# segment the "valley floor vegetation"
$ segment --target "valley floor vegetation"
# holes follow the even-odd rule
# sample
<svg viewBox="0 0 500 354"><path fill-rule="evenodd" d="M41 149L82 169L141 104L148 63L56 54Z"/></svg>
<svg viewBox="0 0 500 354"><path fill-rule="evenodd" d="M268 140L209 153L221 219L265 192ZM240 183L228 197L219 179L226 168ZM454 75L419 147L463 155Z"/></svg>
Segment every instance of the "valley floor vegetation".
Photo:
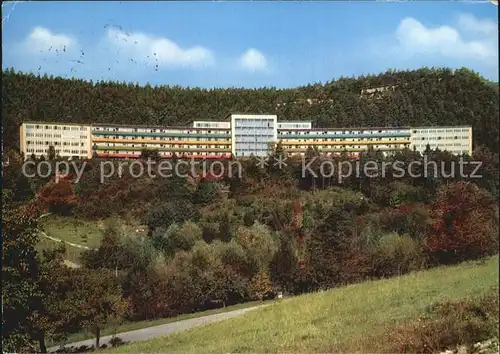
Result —
<svg viewBox="0 0 500 354"><path fill-rule="evenodd" d="M96 346L100 346L99 337L124 323L154 320L247 302L274 298L278 291L292 296L407 274L439 266L478 260L498 253L499 158L497 139L489 135L494 134L498 121L498 95L493 95L495 88L466 70L451 72L426 69L408 73L386 73L378 77L343 79L321 87L302 88L309 93L342 97L342 105L321 113L321 117L338 117L345 125L353 125L345 119L360 107L374 114L374 124L386 125L385 117L405 117L413 126L447 122L447 124L464 123L475 125L475 148L472 156L463 157L482 162L480 174L484 177L475 180L461 176L394 177L390 172L377 178L352 175L340 182L335 178L301 174L301 163L292 158L283 170L272 166L257 168L254 159L242 160L242 177L210 175L184 178L153 179L147 176L135 178L127 174L110 178L101 184L98 159L80 160L86 164L83 176L76 184L73 173L56 183L54 176L28 178L20 171L24 158L15 151L14 133L8 136L9 165L3 168L2 221L3 342L5 352L45 352L48 344L64 342L69 337L86 331L96 338ZM116 105L110 119L117 120L115 113L124 111L115 96L121 93L135 108L142 106L128 95L138 89L147 99L176 93L183 97L197 97L196 90L139 88L119 85L89 86L79 81L37 78L7 71L1 90L9 89L2 109L5 105L6 124L12 132L18 112L30 112L37 120L59 110L66 113L53 115L59 117L81 118L76 115L67 114L74 106L97 111L87 117L104 117L110 111L101 107L102 100L111 99ZM406 166L425 157L447 168L459 158L443 151L426 150L423 154L406 149L389 158L371 149L360 156L363 161L373 161L378 167L387 161L402 161ZM405 91L397 95L366 102L351 90L365 82L408 79ZM55 234L57 238L91 246L91 250L82 250L70 261L80 266L71 268L64 265L68 252L62 248L41 246L41 231ZM389 302L406 311L414 305L411 293L418 293L418 282L408 284L407 295L399 297L396 291ZM400 333L411 341L410 351L422 345L418 330L410 325ZM294 338L290 348L307 350L299 342L307 343L320 329L305 326L310 332ZM379 299L361 318L384 306L387 299L373 293L373 299ZM204 92L203 95L221 95L229 107L236 97L230 92ZM39 97L29 102L45 102L44 107L21 103L28 91ZM70 101L53 101L52 92L72 92ZM316 170L321 161L318 152L310 147L305 158L317 158L311 168ZM446 306L456 306L467 313L468 304L448 305L435 311L446 321ZM448 294L468 292L459 282L452 282ZM34 168L43 159L53 164L61 158L51 155L35 161ZM316 115L318 107L304 109L300 117ZM88 88L87 94L77 95L66 87ZM244 91L256 99L252 105L258 105L260 91ZM274 100L262 93L263 109ZM449 335L454 338L465 338L461 328ZM284 154L279 145L273 151L274 157ZM322 295L308 295L313 303ZM348 161L344 153L336 158L339 161ZM39 216L49 212L53 214L48 220ZM423 88L435 82L430 91Z"/></svg>
<svg viewBox="0 0 500 354"><path fill-rule="evenodd" d="M435 353L454 349L460 345L467 348L467 353L473 353L476 343L498 338L499 299L498 292L498 255L480 262L464 262L457 266L440 267L389 279L364 282L278 301L271 305L241 317L144 342L135 343L104 351L102 353L155 353L167 351L171 353L239 353L244 352L341 353ZM489 354L499 351L493 347Z"/></svg>

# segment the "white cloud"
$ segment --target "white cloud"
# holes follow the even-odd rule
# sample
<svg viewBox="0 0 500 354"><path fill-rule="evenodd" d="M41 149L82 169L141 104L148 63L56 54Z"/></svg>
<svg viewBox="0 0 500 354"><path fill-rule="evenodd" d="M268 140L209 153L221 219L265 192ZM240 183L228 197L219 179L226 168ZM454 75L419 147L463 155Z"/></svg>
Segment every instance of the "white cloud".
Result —
<svg viewBox="0 0 500 354"><path fill-rule="evenodd" d="M267 70L267 61L265 57L258 49L250 48L242 54L239 60L240 66L245 69L251 71L263 71Z"/></svg>
<svg viewBox="0 0 500 354"><path fill-rule="evenodd" d="M212 51L201 46L195 46L185 49L169 39L160 37L156 37L146 34L138 32L130 33L115 29L108 29L107 34L107 39L110 44L124 50L127 54L131 56L130 59L144 62L149 65L166 65L172 67L201 67L213 65L216 61Z"/></svg>
<svg viewBox="0 0 500 354"><path fill-rule="evenodd" d="M35 27L25 40L24 45L26 49L30 52L35 53L45 53L49 52L56 53L62 53L70 50L75 46L76 42L71 36L63 34L56 34L52 32L48 29L43 27Z"/></svg>
<svg viewBox="0 0 500 354"><path fill-rule="evenodd" d="M493 22L489 20L479 20L471 15L461 15L458 19L458 28L445 25L437 27L427 27L416 19L412 18L406 18L401 21L395 33L397 44L396 50L401 54L411 57L421 55L436 55L456 59L471 59L485 62L496 61L498 55L496 34L491 27ZM482 35L475 38L465 39L460 30L471 32Z"/></svg>
<svg viewBox="0 0 500 354"><path fill-rule="evenodd" d="M497 31L497 25L494 21L487 19L476 19L473 15L467 14L462 14L458 16L458 23L461 28L465 31L479 35L489 36L494 35Z"/></svg>

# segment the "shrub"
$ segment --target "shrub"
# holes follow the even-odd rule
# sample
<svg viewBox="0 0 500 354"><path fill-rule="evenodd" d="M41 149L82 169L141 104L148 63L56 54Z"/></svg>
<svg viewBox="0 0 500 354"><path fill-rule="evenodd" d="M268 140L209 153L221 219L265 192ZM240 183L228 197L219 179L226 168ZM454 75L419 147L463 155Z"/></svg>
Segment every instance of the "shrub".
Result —
<svg viewBox="0 0 500 354"><path fill-rule="evenodd" d="M187 201L175 200L176 201L168 202L152 207L147 214L145 218L145 222L151 232L160 227L167 228L174 223L179 223L188 220L194 220L198 218L198 212L192 203Z"/></svg>
<svg viewBox="0 0 500 354"><path fill-rule="evenodd" d="M275 234L270 232L268 228L264 225L257 222L251 227L241 227L237 229L236 236L237 242L242 246L249 258L255 266L255 270L260 269L267 268L278 248L278 241Z"/></svg>
<svg viewBox="0 0 500 354"><path fill-rule="evenodd" d="M134 269L144 269L149 266L152 260L156 256L156 252L150 240L134 235L123 234L117 221L112 222L107 224L104 230L103 237L100 245L98 249L84 251L81 256L82 262L86 267L94 269L103 268L123 270Z"/></svg>
<svg viewBox="0 0 500 354"><path fill-rule="evenodd" d="M187 221L181 224L174 223L170 225L168 229L161 228L154 231L152 237L153 245L159 250L163 251L168 257L172 257L177 252L182 250L189 251L197 241L202 239L202 230L193 222Z"/></svg>
<svg viewBox="0 0 500 354"><path fill-rule="evenodd" d="M391 342L387 344L389 352L408 353L434 353L443 351L447 349L454 349L460 345L472 346L474 343L495 337L498 338L499 297L497 288L480 297L471 298L458 302L436 304L430 307L427 314L408 324L390 329L390 333L386 338L391 338Z"/></svg>
<svg viewBox="0 0 500 354"><path fill-rule="evenodd" d="M423 263L423 258L419 246L416 241L406 235L399 235L395 233L391 233L381 237L372 251L371 255L373 267L373 274L378 277L385 277L398 275L410 272L411 271L420 269Z"/></svg>
<svg viewBox="0 0 500 354"><path fill-rule="evenodd" d="M115 347L126 344L127 342L122 339L122 338L115 336L110 339L109 344L113 347Z"/></svg>
<svg viewBox="0 0 500 354"><path fill-rule="evenodd" d="M397 207L404 204L411 203L418 203L425 202L427 198L425 191L422 187L413 186L408 184L396 181L390 184L389 201L390 206Z"/></svg>
<svg viewBox="0 0 500 354"><path fill-rule="evenodd" d="M431 224L432 224L430 212L425 205L419 204L403 204L395 208L385 209L377 213L367 214L365 227L369 227L373 230L379 229L385 233L394 232L400 234L406 234L417 240L421 240L428 234Z"/></svg>
<svg viewBox="0 0 500 354"><path fill-rule="evenodd" d="M245 250L240 244L233 240L229 243L225 243L218 241L214 242L213 245L221 261L223 266L231 269L238 273L241 278L249 278L254 273L253 262L249 259Z"/></svg>
<svg viewBox="0 0 500 354"><path fill-rule="evenodd" d="M207 204L213 202L217 200L219 196L219 188L216 182L201 181L198 185L193 195L193 202L196 204Z"/></svg>

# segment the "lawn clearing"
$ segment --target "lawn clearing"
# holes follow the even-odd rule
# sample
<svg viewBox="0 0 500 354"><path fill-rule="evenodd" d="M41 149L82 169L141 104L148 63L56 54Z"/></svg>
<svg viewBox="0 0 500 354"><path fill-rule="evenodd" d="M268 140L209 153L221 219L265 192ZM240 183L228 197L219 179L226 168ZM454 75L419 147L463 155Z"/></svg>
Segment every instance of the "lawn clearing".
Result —
<svg viewBox="0 0 500 354"><path fill-rule="evenodd" d="M122 229L123 233L142 235L144 234L143 228L137 223L132 224L127 223L120 219L113 218L97 221L92 221L80 220L73 217L65 217L54 215L49 215L39 219L39 227L46 235L66 242L66 254L65 258L78 265L80 254L86 249L73 246L70 243L90 248L95 248L99 247L106 225L111 222L118 223ZM44 249L53 249L59 247L61 243L47 238L41 235L37 248L40 251Z"/></svg>

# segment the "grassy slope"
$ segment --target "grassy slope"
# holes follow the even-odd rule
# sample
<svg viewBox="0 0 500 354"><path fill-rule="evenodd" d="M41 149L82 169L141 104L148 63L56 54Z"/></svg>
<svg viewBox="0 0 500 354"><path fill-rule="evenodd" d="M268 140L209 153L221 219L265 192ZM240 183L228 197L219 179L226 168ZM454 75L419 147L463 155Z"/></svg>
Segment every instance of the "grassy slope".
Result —
<svg viewBox="0 0 500 354"><path fill-rule="evenodd" d="M140 342L106 351L114 353L163 352L176 353L194 352L210 353L233 352L360 352L375 352L382 347L381 343L392 326L423 314L427 306L438 301L451 301L482 293L494 286L498 286L498 255L483 262L472 262L453 267L443 267L411 274L402 277L362 283L327 291L283 300L270 306L231 320L145 342Z"/></svg>
<svg viewBox="0 0 500 354"><path fill-rule="evenodd" d="M45 218L40 220L40 228L48 235L52 237L76 244L93 248L98 247L102 236L103 227L96 222L91 222L81 221L71 217L63 217L54 215L50 215Z"/></svg>
<svg viewBox="0 0 500 354"><path fill-rule="evenodd" d="M107 223L112 221L111 219L99 221L85 221L70 217L63 217L55 215L51 215L44 218L39 221L39 227L49 236L60 239L64 241L92 248L97 248L100 244L104 229ZM66 256L65 258L75 263L79 263L79 256L84 249L66 245ZM60 243L41 237L38 246L38 250L47 249L59 247ZM113 220L120 224L124 233L135 234L135 230L140 227L138 223L132 224L126 223L121 220Z"/></svg>

